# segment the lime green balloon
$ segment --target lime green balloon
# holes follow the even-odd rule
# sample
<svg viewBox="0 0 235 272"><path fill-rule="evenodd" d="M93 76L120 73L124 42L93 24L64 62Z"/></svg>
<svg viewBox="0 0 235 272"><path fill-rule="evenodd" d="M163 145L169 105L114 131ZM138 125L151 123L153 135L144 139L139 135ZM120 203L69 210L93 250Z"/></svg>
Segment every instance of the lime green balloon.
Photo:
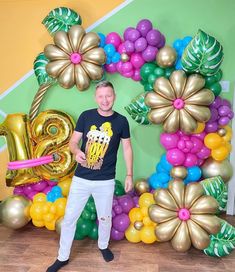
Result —
<svg viewBox="0 0 235 272"><path fill-rule="evenodd" d="M149 75L153 73L156 67L156 64L150 63L146 63L141 67L140 74L141 78L146 81L148 80Z"/></svg>

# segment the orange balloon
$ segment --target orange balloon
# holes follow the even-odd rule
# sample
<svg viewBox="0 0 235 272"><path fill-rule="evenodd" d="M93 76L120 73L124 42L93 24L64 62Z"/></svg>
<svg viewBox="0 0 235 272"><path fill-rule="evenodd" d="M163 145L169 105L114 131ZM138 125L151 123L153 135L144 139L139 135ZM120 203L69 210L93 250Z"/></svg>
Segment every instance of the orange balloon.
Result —
<svg viewBox="0 0 235 272"><path fill-rule="evenodd" d="M201 123L199 122L198 121L197 126L196 130L192 133L194 134L198 134L202 132L203 130L204 132L205 127L205 123Z"/></svg>
<svg viewBox="0 0 235 272"><path fill-rule="evenodd" d="M219 148L215 149L214 148L211 152L211 157L216 160L218 161L222 161L222 160L226 159L229 154L229 149L224 145L220 146Z"/></svg>
<svg viewBox="0 0 235 272"><path fill-rule="evenodd" d="M206 135L204 139L204 142L206 146L207 147L211 149L215 149L221 146L221 145L223 141L222 137L220 136L216 133L210 133Z"/></svg>

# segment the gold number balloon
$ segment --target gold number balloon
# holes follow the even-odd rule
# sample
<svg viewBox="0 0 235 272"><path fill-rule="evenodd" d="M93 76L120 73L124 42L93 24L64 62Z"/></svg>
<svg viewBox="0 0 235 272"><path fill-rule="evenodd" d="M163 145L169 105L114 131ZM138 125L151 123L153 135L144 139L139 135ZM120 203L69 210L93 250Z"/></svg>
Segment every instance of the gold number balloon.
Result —
<svg viewBox="0 0 235 272"><path fill-rule="evenodd" d="M43 179L61 178L70 175L73 171L75 167L75 162L73 159L68 147L68 142L74 128L74 123L71 117L64 112L53 110L46 110L48 111L41 112L34 120L31 125L27 115L19 113L15 114L9 114L0 126L0 134L6 137L8 148L9 158L9 162L29 160L33 158L38 158L42 156L56 153L60 156L58 160L48 164L31 168L24 168L16 170L7 170L6 177L6 182L7 186L15 186L24 184L37 182Z"/></svg>

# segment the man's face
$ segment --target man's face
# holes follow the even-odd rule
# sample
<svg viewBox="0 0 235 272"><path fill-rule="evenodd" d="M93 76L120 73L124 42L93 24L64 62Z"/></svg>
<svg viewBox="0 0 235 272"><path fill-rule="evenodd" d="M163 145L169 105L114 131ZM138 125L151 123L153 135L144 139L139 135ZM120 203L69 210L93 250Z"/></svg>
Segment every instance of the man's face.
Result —
<svg viewBox="0 0 235 272"><path fill-rule="evenodd" d="M100 109L105 112L105 111L109 111L112 110L113 105L115 100L115 95L114 91L111 87L107 86L109 87L100 87L97 89L96 90L95 96L95 100L98 105L99 109Z"/></svg>

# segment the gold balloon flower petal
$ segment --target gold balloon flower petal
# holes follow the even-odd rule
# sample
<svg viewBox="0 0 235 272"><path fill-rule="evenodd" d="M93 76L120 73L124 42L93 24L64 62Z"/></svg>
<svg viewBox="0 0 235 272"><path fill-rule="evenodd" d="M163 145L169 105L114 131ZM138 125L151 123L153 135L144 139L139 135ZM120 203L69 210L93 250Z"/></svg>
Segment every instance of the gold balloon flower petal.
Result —
<svg viewBox="0 0 235 272"><path fill-rule="evenodd" d="M191 213L200 214L212 214L216 213L219 207L219 205L217 201L211 196L203 195L191 206L190 211Z"/></svg>
<svg viewBox="0 0 235 272"><path fill-rule="evenodd" d="M81 65L85 71L92 80L97 80L101 78L103 73L103 71L102 67L89 62L82 61L81 64Z"/></svg>
<svg viewBox="0 0 235 272"><path fill-rule="evenodd" d="M194 204L194 202L202 196L204 195L204 191L203 187L200 183L194 182L189 184L188 184L185 189L184 207L188 209Z"/></svg>
<svg viewBox="0 0 235 272"><path fill-rule="evenodd" d="M99 36L95 33L91 32L89 33L87 33L82 40L80 45L79 48L79 53L82 54L83 54L89 50L93 49L94 48L99 46L100 40Z"/></svg>
<svg viewBox="0 0 235 272"><path fill-rule="evenodd" d="M189 231L186 222L182 222L180 226L178 228L174 236L171 241L171 243L174 249L180 252L186 252L191 246L191 241Z"/></svg>
<svg viewBox="0 0 235 272"><path fill-rule="evenodd" d="M76 85L78 89L78 90L82 91L88 88L90 83L90 81L89 77L82 67L81 65L77 65L76 67L75 65L75 79Z"/></svg>
<svg viewBox="0 0 235 272"><path fill-rule="evenodd" d="M84 54L83 53L82 60L85 61L90 62L96 65L102 65L106 60L106 56L103 49L101 48L94 48L88 51Z"/></svg>
<svg viewBox="0 0 235 272"><path fill-rule="evenodd" d="M177 98L182 97L183 91L185 87L187 80L186 74L185 74L183 70L177 70L172 73L169 79L172 86L175 92L175 97Z"/></svg>
<svg viewBox="0 0 235 272"><path fill-rule="evenodd" d="M205 230L209 233L214 234L218 233L221 227L220 220L217 216L205 214L199 214L201 215L196 214L192 214L190 219L192 220L199 225Z"/></svg>
<svg viewBox="0 0 235 272"><path fill-rule="evenodd" d="M68 36L70 41L71 46L73 50L73 52L77 52L81 42L85 34L86 34L84 29L79 25L75 25L71 27L68 32Z"/></svg>
<svg viewBox="0 0 235 272"><path fill-rule="evenodd" d="M189 115L191 115L195 120L197 117L197 121L202 123L207 122L210 118L211 114L209 108L204 106L190 105L185 105L185 109Z"/></svg>
<svg viewBox="0 0 235 272"><path fill-rule="evenodd" d="M195 119L184 109L182 109L181 111L180 109L179 117L180 129L185 132L187 133L191 133L193 130L194 132L197 127L197 123Z"/></svg>
<svg viewBox="0 0 235 272"><path fill-rule="evenodd" d="M60 74L58 78L58 81L62 87L67 89L73 87L75 83L74 70L74 66L75 65L71 64L65 68Z"/></svg>
<svg viewBox="0 0 235 272"><path fill-rule="evenodd" d="M68 66L72 63L68 60L64 60L60 59L62 60L56 60L48 63L46 67L46 70L49 75L53 78L57 78L62 71Z"/></svg>
<svg viewBox="0 0 235 272"><path fill-rule="evenodd" d="M73 51L73 50L70 44L70 41L66 32L62 31L60 31L56 33L54 37L54 42L58 47L69 55L74 52Z"/></svg>
<svg viewBox="0 0 235 272"><path fill-rule="evenodd" d="M188 104L199 105L204 105L206 106L210 104L214 101L215 97L212 91L211 91L207 89L202 89L201 91L186 99L185 98L185 102Z"/></svg>
<svg viewBox="0 0 235 272"><path fill-rule="evenodd" d="M178 205L179 208L183 208L184 206L184 195L185 187L183 183L181 182L171 181L170 183L169 181L168 189L171 194L175 200Z"/></svg>
<svg viewBox="0 0 235 272"><path fill-rule="evenodd" d="M174 90L171 85L168 79L164 78L165 77L161 77L157 79L154 84L154 91L158 94L164 97L169 100L174 100L176 98L174 92Z"/></svg>
<svg viewBox="0 0 235 272"><path fill-rule="evenodd" d="M150 219L156 223L160 223L165 222L169 220L177 217L177 212L166 209L163 208L157 205L151 205L149 208L149 215Z"/></svg>
<svg viewBox="0 0 235 272"><path fill-rule="evenodd" d="M150 107L155 109L156 108L162 108L163 103L166 106L172 106L172 101L169 100L153 92L149 92L149 94L148 92L145 98L145 102L147 106L148 105Z"/></svg>
<svg viewBox="0 0 235 272"><path fill-rule="evenodd" d="M175 110L172 111L167 117L163 124L164 131L168 131L168 133L173 133L178 130L179 130L180 122L179 123L180 117L180 111L179 111L175 109Z"/></svg>
<svg viewBox="0 0 235 272"><path fill-rule="evenodd" d="M179 208L171 194L169 193L167 189L164 189L160 190L156 190L154 194L154 198L156 202L160 206L163 208L169 209L174 211L178 211Z"/></svg>
<svg viewBox="0 0 235 272"><path fill-rule="evenodd" d="M175 218L171 220L160 224L156 226L155 231L155 233L157 237L161 242L165 242L171 240L178 228L181 223L181 220L177 219L179 218Z"/></svg>
<svg viewBox="0 0 235 272"><path fill-rule="evenodd" d="M51 61L60 60L67 60L69 59L69 55L58 47L54 45L50 44L45 47L44 52L45 56Z"/></svg>
<svg viewBox="0 0 235 272"><path fill-rule="evenodd" d="M185 88L183 92L182 99L184 99L184 100L190 97L199 91L204 87L205 83L205 79L200 75L196 74L193 74L188 77L187 82Z"/></svg>
<svg viewBox="0 0 235 272"><path fill-rule="evenodd" d="M167 106L169 107L165 107L151 110L148 114L148 119L152 122L156 124L159 124L163 122L169 115L174 109L172 106Z"/></svg>

